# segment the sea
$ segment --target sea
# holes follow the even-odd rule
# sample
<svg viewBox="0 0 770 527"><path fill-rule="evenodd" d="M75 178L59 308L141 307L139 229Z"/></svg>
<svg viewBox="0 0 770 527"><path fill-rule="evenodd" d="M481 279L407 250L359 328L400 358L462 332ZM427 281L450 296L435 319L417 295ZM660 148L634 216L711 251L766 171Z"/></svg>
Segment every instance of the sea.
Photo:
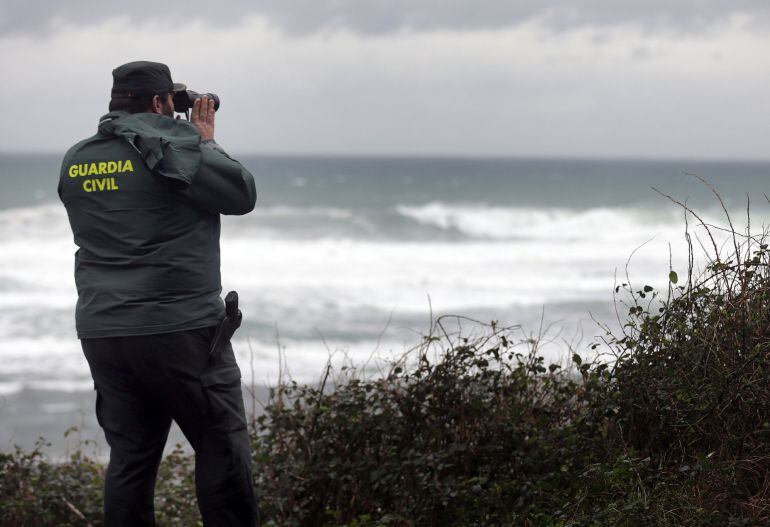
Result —
<svg viewBox="0 0 770 527"><path fill-rule="evenodd" d="M730 218L737 231L760 231L770 220L770 162L462 158L458 157L360 157L235 155L255 176L258 193L256 210L242 217L223 217L221 242L223 291L238 290L245 319L233 342L246 385L257 386L260 394L279 381L319 382L329 364L336 383L348 375L378 375L421 343L441 316L442 328L455 338L482 333L485 323L511 327L523 350L536 337L549 362L562 362L574 352L588 354L607 329L618 331L626 312L614 289L621 284L667 290L671 269L685 276L689 265L685 231L693 234L696 268L709 239L701 221L719 234ZM75 285L73 275L74 245L66 214L56 192L61 154L0 154L0 451L29 446L42 435L61 453L71 447L71 436L63 440L63 432L74 425L80 440L100 439L93 417L93 385L74 330Z"/></svg>

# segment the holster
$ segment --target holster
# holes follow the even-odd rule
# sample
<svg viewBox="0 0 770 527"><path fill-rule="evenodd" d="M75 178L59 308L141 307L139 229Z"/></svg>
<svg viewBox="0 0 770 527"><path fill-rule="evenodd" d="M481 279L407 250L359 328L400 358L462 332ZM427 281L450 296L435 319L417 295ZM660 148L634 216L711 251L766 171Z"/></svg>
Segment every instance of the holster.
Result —
<svg viewBox="0 0 770 527"><path fill-rule="evenodd" d="M220 323L213 338L209 354L212 359L218 357L222 350L230 340L235 332L240 327L242 320L242 313L238 307L239 300L237 291L231 291L226 295L225 302L225 316Z"/></svg>

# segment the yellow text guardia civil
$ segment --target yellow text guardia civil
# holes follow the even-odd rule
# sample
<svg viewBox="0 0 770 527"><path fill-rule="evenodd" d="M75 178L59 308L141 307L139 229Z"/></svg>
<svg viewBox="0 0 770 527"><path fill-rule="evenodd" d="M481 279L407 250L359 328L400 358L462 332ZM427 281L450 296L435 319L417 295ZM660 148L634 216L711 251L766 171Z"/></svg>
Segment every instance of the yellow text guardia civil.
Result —
<svg viewBox="0 0 770 527"><path fill-rule="evenodd" d="M72 178L92 176L99 176L115 174L122 174L135 171L131 160L118 160L116 161L105 161L76 164L71 165L68 170L68 175ZM83 180L83 188L85 192L89 192L111 190L120 190L113 176L108 178L89 179Z"/></svg>

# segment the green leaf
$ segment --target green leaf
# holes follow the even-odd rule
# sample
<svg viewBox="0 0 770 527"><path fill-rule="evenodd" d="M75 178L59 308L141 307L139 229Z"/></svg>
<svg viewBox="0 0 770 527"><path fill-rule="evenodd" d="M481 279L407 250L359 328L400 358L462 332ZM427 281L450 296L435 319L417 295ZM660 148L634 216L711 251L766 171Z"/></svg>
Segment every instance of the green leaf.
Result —
<svg viewBox="0 0 770 527"><path fill-rule="evenodd" d="M644 291L645 293L653 291L653 287L648 285L645 285L644 287Z"/></svg>
<svg viewBox="0 0 770 527"><path fill-rule="evenodd" d="M678 281L678 276L676 272L672 270L669 274L669 279L671 283L676 284Z"/></svg>
<svg viewBox="0 0 770 527"><path fill-rule="evenodd" d="M579 366L582 364L582 360L580 356L576 353L574 354L573 355L573 362Z"/></svg>

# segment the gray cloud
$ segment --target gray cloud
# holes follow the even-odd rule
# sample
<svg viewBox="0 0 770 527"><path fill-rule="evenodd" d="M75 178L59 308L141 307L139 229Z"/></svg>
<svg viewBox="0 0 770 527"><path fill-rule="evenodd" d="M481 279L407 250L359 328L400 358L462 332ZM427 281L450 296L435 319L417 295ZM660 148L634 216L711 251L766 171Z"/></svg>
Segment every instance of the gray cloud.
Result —
<svg viewBox="0 0 770 527"><path fill-rule="evenodd" d="M97 2L90 0L42 0L31 3L27 0L5 0L0 6L0 34L38 33L48 31L53 21L87 25L118 16L126 16L138 23L149 21L167 21L175 26L196 20L204 20L213 26L224 27L237 25L243 17L252 14L265 16L275 25L290 33L305 33L341 28L364 34L383 34L406 29L420 31L443 29L469 30L476 29L497 29L514 26L534 18L543 18L554 30L591 25L601 26L630 23L654 30L690 31L708 29L735 14L748 14L758 21L770 21L770 6L766 0L639 0L632 2L613 0L465 0L458 1L432 0L241 0L221 4L200 0L172 3L153 0L135 0L129 3L104 0Z"/></svg>

